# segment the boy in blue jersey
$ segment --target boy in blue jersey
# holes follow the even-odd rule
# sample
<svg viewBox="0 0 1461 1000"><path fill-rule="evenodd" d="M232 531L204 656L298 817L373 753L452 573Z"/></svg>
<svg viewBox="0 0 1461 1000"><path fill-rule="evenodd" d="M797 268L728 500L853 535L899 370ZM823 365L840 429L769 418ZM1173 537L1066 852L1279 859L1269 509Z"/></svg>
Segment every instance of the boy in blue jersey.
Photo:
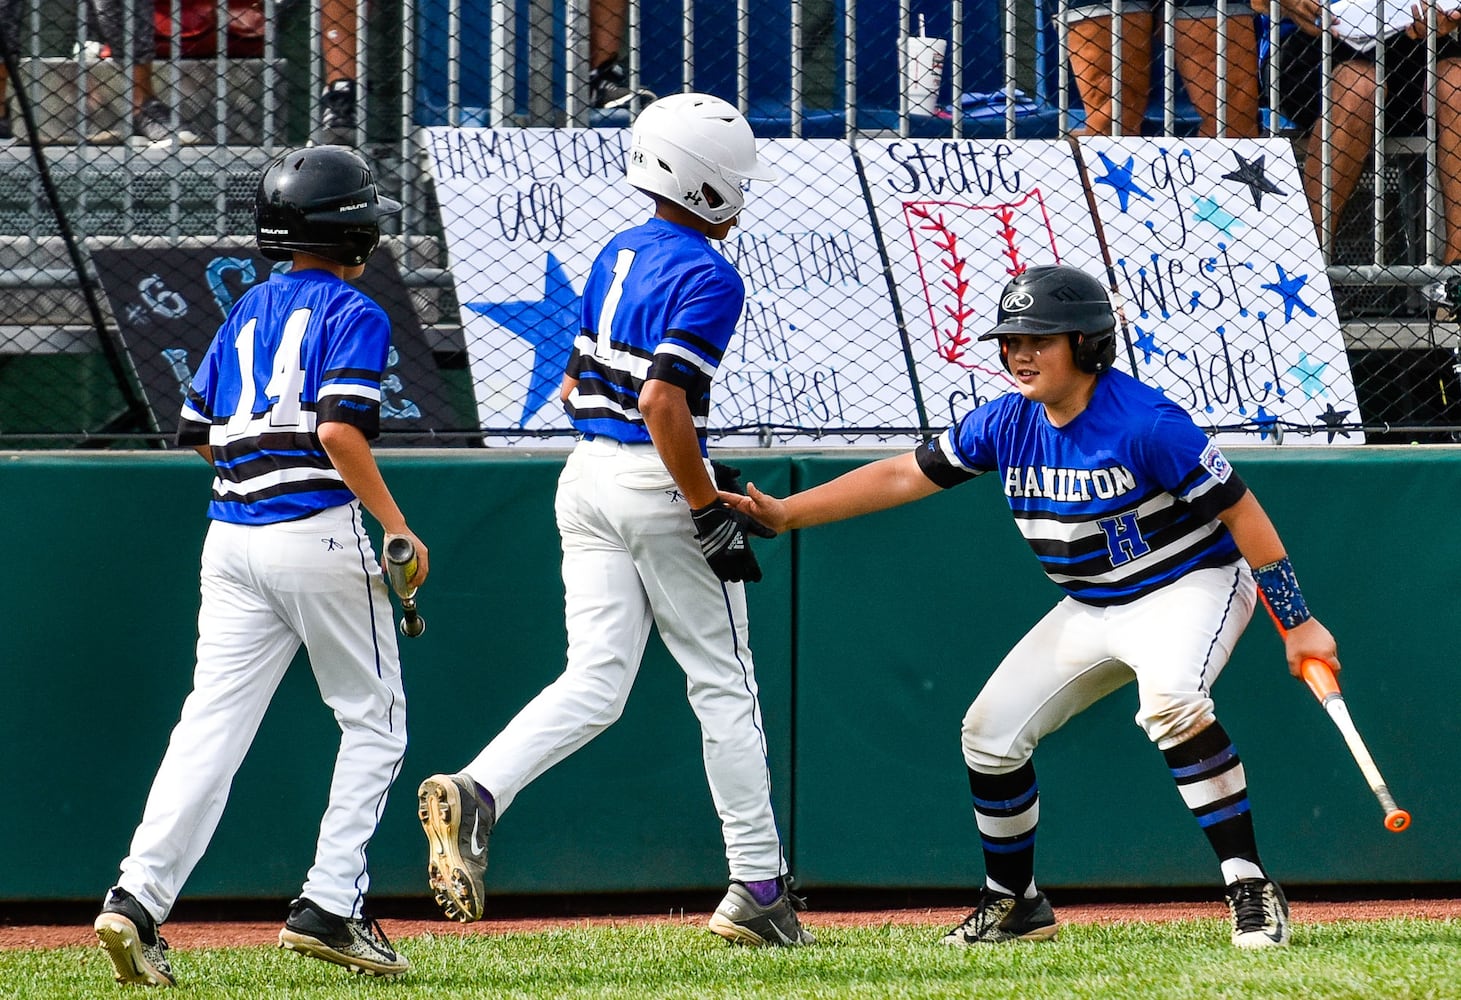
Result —
<svg viewBox="0 0 1461 1000"><path fill-rule="evenodd" d="M584 290L580 330L568 363L560 395L581 437L559 480L556 511L562 542L568 652L565 672L533 700L459 773L430 776L419 788L420 815L429 844L428 880L446 915L465 922L481 918L488 832L524 786L610 726L623 711L653 623L687 677L688 697L701 725L705 771L724 834L731 886L710 922L710 929L735 943L781 946L813 943L796 914L804 904L789 891L785 859L772 810L766 748L746 621L744 582L762 578L746 536L772 533L719 500L705 443L710 384L737 324L745 296L743 280L709 242L726 238L744 204L743 180L771 178L759 163L751 127L734 107L709 95L679 93L649 105L634 123L626 181L655 200L655 217L614 237L596 258Z"/></svg>
<svg viewBox="0 0 1461 1000"><path fill-rule="evenodd" d="M110 890L94 927L121 983L175 986L160 927L209 842L222 813L232 780L293 654L304 644L322 697L335 714L342 736L314 863L280 933L280 945L363 973L390 976L410 968L362 908L369 884L365 853L406 748L403 692L390 601L363 520L362 507L375 517L387 535L410 538L418 554L417 587L427 576L427 549L411 531L378 470L368 441L378 433L381 383L391 336L385 311L346 281L359 277L379 238L379 219L400 210L400 204L378 195L368 165L350 149L322 146L286 153L264 170L256 196L257 243L271 260L292 260L292 269L250 289L234 306L202 361L183 407L177 441L194 447L215 469L201 573L202 600L194 684L170 739L116 886Z"/></svg>
<svg viewBox="0 0 1461 1000"><path fill-rule="evenodd" d="M1288 667L1297 677L1301 660L1314 656L1339 669L1334 638L1308 611L1274 525L1222 454L1182 409L1161 393L1110 367L1115 357L1115 315L1101 282L1072 267L1031 268L1004 287L994 330L979 339L998 339L1001 359L1019 388L972 411L943 434L908 454L872 463L782 501L749 487L747 497L722 494L729 504L779 531L826 523L906 503L991 472L998 476L1018 525L1048 574L1068 595L1006 655L963 718L962 746L985 858L986 882L974 913L942 939L951 946L1050 939L1057 933L1054 911L1034 882L1034 850L1040 800L1031 756L1040 739L1134 677L1141 697L1137 721L1163 754L1182 796L1217 854L1234 923L1232 942L1243 949L1279 946L1289 942L1288 903L1259 860L1242 764L1215 714L1210 688L1250 619L1260 590L1284 626Z"/></svg>

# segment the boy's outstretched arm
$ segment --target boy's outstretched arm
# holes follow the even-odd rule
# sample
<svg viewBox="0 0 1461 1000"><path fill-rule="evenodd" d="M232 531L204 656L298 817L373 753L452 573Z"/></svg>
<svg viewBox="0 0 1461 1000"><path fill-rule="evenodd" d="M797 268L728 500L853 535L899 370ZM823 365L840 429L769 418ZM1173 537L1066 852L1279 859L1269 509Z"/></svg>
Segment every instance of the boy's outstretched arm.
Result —
<svg viewBox="0 0 1461 1000"><path fill-rule="evenodd" d="M1337 672L1340 668L1334 636L1317 620L1309 614L1278 533L1251 490L1219 516L1232 535L1240 552L1253 569L1260 585L1260 592L1272 602L1286 606L1292 616L1284 625L1283 635L1289 671L1295 677L1301 676L1300 667L1304 659L1312 657L1322 660Z"/></svg>
<svg viewBox="0 0 1461 1000"><path fill-rule="evenodd" d="M745 496L722 492L721 500L779 532L837 521L893 507L931 495L941 490L920 469L912 451L859 467L829 482L783 499L776 498L762 492L750 482Z"/></svg>

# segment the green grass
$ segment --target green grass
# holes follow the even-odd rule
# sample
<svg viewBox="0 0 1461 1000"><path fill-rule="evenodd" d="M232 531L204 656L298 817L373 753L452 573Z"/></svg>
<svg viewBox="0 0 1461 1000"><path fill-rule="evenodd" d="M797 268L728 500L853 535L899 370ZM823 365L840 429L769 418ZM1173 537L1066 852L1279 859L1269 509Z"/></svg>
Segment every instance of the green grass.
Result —
<svg viewBox="0 0 1461 1000"><path fill-rule="evenodd" d="M537 934L419 937L396 942L414 963L410 974L393 981L367 979L272 947L175 951L172 965L180 981L179 1000L290 998L310 1000L369 997L395 1000L491 998L775 998L1085 998L1147 1000L1186 998L1366 998L1461 998L1461 920L1432 921L1403 919L1298 925L1290 949L1242 953L1227 944L1227 922L1215 919L1154 924L1065 925L1057 942L958 950L937 945L938 927L901 925L866 928L817 928L818 946L795 951L732 948L699 927L667 924L573 927ZM111 984L109 962L98 948L0 952L0 996L44 1000L60 998L157 995Z"/></svg>

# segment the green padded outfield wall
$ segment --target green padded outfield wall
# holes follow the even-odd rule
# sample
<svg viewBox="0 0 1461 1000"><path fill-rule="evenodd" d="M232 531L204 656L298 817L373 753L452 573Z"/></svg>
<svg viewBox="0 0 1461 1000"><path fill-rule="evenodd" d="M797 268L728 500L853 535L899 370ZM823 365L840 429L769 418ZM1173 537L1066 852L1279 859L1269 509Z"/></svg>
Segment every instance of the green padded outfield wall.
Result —
<svg viewBox="0 0 1461 1000"><path fill-rule="evenodd" d="M776 804L796 872L807 886L950 887L977 883L981 869L957 739L962 712L1004 650L1056 599L1012 525L994 482L975 482L912 506L757 544L766 581L750 588L753 640L768 732ZM1339 636L1351 709L1414 826L1390 835L1337 734L1306 690L1286 675L1270 625L1257 620L1216 688L1219 710L1245 759L1267 862L1289 883L1461 881L1457 848L1458 678L1461 453L1447 448L1233 450L1230 456L1279 524L1315 609ZM11 772L0 797L0 901L98 899L114 877L191 677L208 469L191 454L29 454L0 456L0 510L8 535L5 665L12 693L0 745ZM384 454L384 471L433 557L432 579L420 596L427 634L403 645L411 745L370 854L376 896L424 896L423 842L414 816L414 785L427 774L464 765L514 712L562 669L562 593L551 499L562 453L456 452ZM725 864L681 673L654 639L624 717L598 740L527 788L494 834L491 892L571 893L718 888ZM1036 758L1043 792L1040 875L1048 886L1201 885L1214 880L1208 849L1132 719L1134 692L1126 688L1076 720L1042 746ZM301 656L285 680L240 771L213 845L184 891L185 898L288 898L309 866L338 734ZM868 456L739 452L734 462L771 493L823 480Z"/></svg>
<svg viewBox="0 0 1461 1000"><path fill-rule="evenodd" d="M5 602L3 625L12 695L0 749L11 770L0 796L0 844L15 855L0 873L0 900L100 898L116 874L191 678L209 469L189 454L0 457L0 510L9 529L18 600ZM531 457L459 452L447 459L387 454L380 462L398 500L432 553L432 574L418 601L429 628L418 640L402 640L410 747L369 854L375 896L425 895L424 842L416 817L415 788L422 777L464 766L521 706L561 672L564 659L563 596L552 498L563 455ZM493 839L492 890L504 893L620 891L723 884L725 867L717 817L704 781L698 730L684 695L684 677L655 637L620 723L521 793ZM286 676L240 771L213 843L184 891L186 897L280 897L296 893L310 864L339 735L301 656ZM752 634L779 816L790 817L790 540L778 539L757 549L769 579L751 594ZM787 490L788 462L745 462L770 489Z"/></svg>

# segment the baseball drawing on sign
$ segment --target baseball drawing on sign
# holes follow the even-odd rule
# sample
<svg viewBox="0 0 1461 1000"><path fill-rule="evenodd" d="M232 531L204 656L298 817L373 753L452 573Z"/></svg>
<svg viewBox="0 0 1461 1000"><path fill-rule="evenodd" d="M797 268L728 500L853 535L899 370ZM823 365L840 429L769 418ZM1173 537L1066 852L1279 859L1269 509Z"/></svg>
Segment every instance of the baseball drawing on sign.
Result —
<svg viewBox="0 0 1461 1000"><path fill-rule="evenodd" d="M959 420L963 414L1010 391L1014 386L991 343L976 340L994 325L1001 290L1009 280L1039 266L1064 264L1102 273L1106 265L1097 239L1079 166L1068 142L984 140L922 141L900 138L859 143L857 151L882 239L909 366L914 373L922 412L929 425Z"/></svg>
<svg viewBox="0 0 1461 1000"><path fill-rule="evenodd" d="M939 201L903 202L903 210L934 341L935 356L948 365L979 372L1011 388L1015 382L986 351L971 349L974 338L991 324L987 297L979 294L989 275L1002 272L1006 279L1017 277L1033 264L1061 263L1061 256L1041 190L1037 186L1016 200L986 204Z"/></svg>

